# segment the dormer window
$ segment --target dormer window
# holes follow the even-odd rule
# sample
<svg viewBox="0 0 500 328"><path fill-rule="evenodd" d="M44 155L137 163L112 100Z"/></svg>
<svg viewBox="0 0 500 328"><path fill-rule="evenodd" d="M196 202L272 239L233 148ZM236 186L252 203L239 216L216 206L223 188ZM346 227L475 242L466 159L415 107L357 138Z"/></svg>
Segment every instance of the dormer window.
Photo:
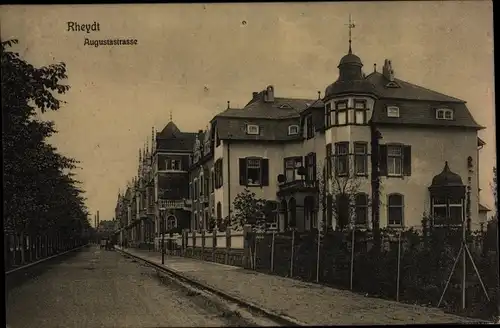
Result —
<svg viewBox="0 0 500 328"><path fill-rule="evenodd" d="M288 128L288 135L297 135L299 132L299 126L297 125L290 125Z"/></svg>
<svg viewBox="0 0 500 328"><path fill-rule="evenodd" d="M291 109L292 107L288 104L283 104L278 108L283 109Z"/></svg>
<svg viewBox="0 0 500 328"><path fill-rule="evenodd" d="M259 126L257 125L252 125L248 124L247 127L247 134L252 135L258 135L259 133Z"/></svg>
<svg viewBox="0 0 500 328"><path fill-rule="evenodd" d="M400 107L394 106L387 106L387 116L390 117L394 118L398 118L400 117L399 108Z"/></svg>
<svg viewBox="0 0 500 328"><path fill-rule="evenodd" d="M436 112L436 119L441 120L453 120L453 110L444 108L446 109L437 109Z"/></svg>

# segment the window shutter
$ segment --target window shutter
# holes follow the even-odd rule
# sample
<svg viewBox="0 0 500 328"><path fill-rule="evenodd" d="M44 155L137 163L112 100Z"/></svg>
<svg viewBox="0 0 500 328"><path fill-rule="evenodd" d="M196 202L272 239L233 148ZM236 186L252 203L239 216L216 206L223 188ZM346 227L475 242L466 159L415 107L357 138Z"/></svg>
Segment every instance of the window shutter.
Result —
<svg viewBox="0 0 500 328"><path fill-rule="evenodd" d="M387 155L388 157L387 149L387 145L379 145L379 151L380 149L379 156L379 163L380 175L383 176L387 176L388 172L387 163Z"/></svg>
<svg viewBox="0 0 500 328"><path fill-rule="evenodd" d="M261 159L261 164L262 172L261 170L262 178L262 186L269 186L269 160L267 159Z"/></svg>
<svg viewBox="0 0 500 328"><path fill-rule="evenodd" d="M214 173L215 177L214 178L215 182L214 180L214 185L215 189L218 189L219 188L218 181L218 161L215 161L214 166Z"/></svg>
<svg viewBox="0 0 500 328"><path fill-rule="evenodd" d="M306 181L310 181L309 172L308 168L309 168L310 157L311 156L307 155L305 157L305 166L304 164L305 170L305 179Z"/></svg>
<svg viewBox="0 0 500 328"><path fill-rule="evenodd" d="M326 177L331 177L332 173L332 144L327 144L326 147Z"/></svg>
<svg viewBox="0 0 500 328"><path fill-rule="evenodd" d="M407 145L404 145L403 148L403 175L406 176L411 176L411 146Z"/></svg>
<svg viewBox="0 0 500 328"><path fill-rule="evenodd" d="M223 160L221 159L219 159L219 179L220 187L224 186L223 185Z"/></svg>
<svg viewBox="0 0 500 328"><path fill-rule="evenodd" d="M239 165L240 181L240 185L241 185L245 186L246 184L247 179L246 174L246 159L244 158L240 158L239 161Z"/></svg>
<svg viewBox="0 0 500 328"><path fill-rule="evenodd" d="M313 153L312 156L312 161L311 165L313 165L313 173L312 180L315 181L316 181L317 177L317 172L316 157L316 153Z"/></svg>

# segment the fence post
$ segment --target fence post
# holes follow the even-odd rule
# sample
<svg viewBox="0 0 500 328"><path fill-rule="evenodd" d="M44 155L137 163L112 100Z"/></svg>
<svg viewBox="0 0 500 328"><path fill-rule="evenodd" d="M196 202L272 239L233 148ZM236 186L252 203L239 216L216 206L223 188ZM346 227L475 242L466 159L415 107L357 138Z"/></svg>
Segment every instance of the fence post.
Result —
<svg viewBox="0 0 500 328"><path fill-rule="evenodd" d="M231 247L231 230L232 229L228 228L226 230L226 245L225 260L225 264L229 264L229 254Z"/></svg>
<svg viewBox="0 0 500 328"><path fill-rule="evenodd" d="M212 262L216 262L216 255L215 257L216 251L216 246L217 240L216 235L217 233L217 229L213 229L212 236Z"/></svg>
<svg viewBox="0 0 500 328"><path fill-rule="evenodd" d="M254 245L254 249L253 256L254 256L253 260L254 270L257 270L257 262L256 264L257 256L257 245L258 233L259 232L255 231Z"/></svg>
<svg viewBox="0 0 500 328"><path fill-rule="evenodd" d="M351 254L350 273L350 290L354 289L353 288L353 278L354 260L355 242L355 228L353 225L352 230L351 249Z"/></svg>
<svg viewBox="0 0 500 328"><path fill-rule="evenodd" d="M319 278L320 260L320 250L321 232L319 228L318 230L317 247L317 257L316 274L316 282L319 283Z"/></svg>
<svg viewBox="0 0 500 328"><path fill-rule="evenodd" d="M396 301L399 302L400 286L400 274L401 256L401 231L399 231L398 238L398 251L397 270L397 282Z"/></svg>
<svg viewBox="0 0 500 328"><path fill-rule="evenodd" d="M24 264L25 262L25 251L26 241L24 233L21 233L21 243L20 247L21 251L21 264Z"/></svg>
<svg viewBox="0 0 500 328"><path fill-rule="evenodd" d="M294 258L295 234L295 230L292 230L292 243L290 263L290 278L294 277L293 276L293 270Z"/></svg>
<svg viewBox="0 0 500 328"><path fill-rule="evenodd" d="M272 234L272 238L271 251L271 272L274 272L274 257L275 241L275 233L273 230Z"/></svg>
<svg viewBox="0 0 500 328"><path fill-rule="evenodd" d="M205 260L205 255L204 257L205 251L205 237L206 233L205 230L202 230L201 236L202 240L201 251L201 260Z"/></svg>
<svg viewBox="0 0 500 328"><path fill-rule="evenodd" d="M251 250L252 245L250 244L251 230L251 226L249 225L244 225L243 229L244 245L243 266L244 268L248 269L248 268L252 269L253 267L253 256Z"/></svg>

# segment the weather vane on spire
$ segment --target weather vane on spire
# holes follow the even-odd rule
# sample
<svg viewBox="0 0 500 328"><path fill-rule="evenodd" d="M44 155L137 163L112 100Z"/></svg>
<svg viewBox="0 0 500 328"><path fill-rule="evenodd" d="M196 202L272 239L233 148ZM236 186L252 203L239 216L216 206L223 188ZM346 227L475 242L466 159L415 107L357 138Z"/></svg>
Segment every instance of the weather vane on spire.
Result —
<svg viewBox="0 0 500 328"><path fill-rule="evenodd" d="M351 44L352 42L352 29L355 28L355 24L352 20L351 14L349 14L349 24L344 24L348 26L349 30L349 54L353 53L352 52Z"/></svg>

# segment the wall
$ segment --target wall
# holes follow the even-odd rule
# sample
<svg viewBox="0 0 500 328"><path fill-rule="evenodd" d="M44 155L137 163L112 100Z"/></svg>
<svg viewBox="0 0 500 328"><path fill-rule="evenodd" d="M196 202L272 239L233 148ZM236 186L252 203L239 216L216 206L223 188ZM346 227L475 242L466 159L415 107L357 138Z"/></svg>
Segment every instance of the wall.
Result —
<svg viewBox="0 0 500 328"><path fill-rule="evenodd" d="M395 127L387 128L380 128L383 137L381 144L393 142L403 143L412 146L412 173L410 177L396 178L381 177L382 188L381 201L381 227L387 223L386 195L392 192L398 192L405 195L404 221L406 226L420 225L423 211L430 212L430 200L428 188L434 176L442 172L446 160L451 171L460 175L464 184L466 184L469 171L467 167L467 156L477 159L477 131L468 131L453 129ZM471 209L473 224L473 228L478 228L478 206L477 163L474 163L474 170L471 174L472 179L471 190Z"/></svg>

